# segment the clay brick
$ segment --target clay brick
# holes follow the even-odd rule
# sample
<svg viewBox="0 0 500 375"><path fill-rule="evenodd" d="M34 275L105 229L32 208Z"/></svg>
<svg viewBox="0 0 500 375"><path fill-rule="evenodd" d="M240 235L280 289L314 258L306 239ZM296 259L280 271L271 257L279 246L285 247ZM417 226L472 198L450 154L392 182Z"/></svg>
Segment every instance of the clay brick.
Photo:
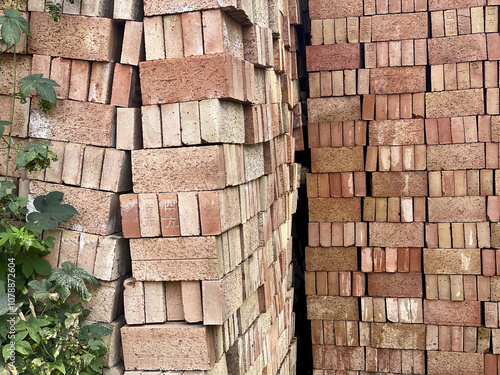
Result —
<svg viewBox="0 0 500 375"><path fill-rule="evenodd" d="M389 15L377 15L372 17L372 41L383 41L409 39L420 39L428 37L428 17L426 12L418 12L420 13Z"/></svg>
<svg viewBox="0 0 500 375"><path fill-rule="evenodd" d="M360 44L346 43L338 44L315 46L306 46L307 63L307 71L326 71L350 69L357 69L361 67Z"/></svg>
<svg viewBox="0 0 500 375"><path fill-rule="evenodd" d="M123 294L124 302L124 308L125 318L128 324L132 325L145 323L145 313L144 292L144 288L143 283L132 278L124 280L124 290Z"/></svg>
<svg viewBox="0 0 500 375"><path fill-rule="evenodd" d="M104 158L102 166L102 175L100 181L100 190L116 192L123 192L131 190L132 186L130 153L110 148L107 148L104 154Z"/></svg>
<svg viewBox="0 0 500 375"><path fill-rule="evenodd" d="M388 173L384 172L380 173L376 172L372 174L372 196L377 197L416 196L427 196L427 172L392 172Z"/></svg>
<svg viewBox="0 0 500 375"><path fill-rule="evenodd" d="M429 0L428 6L430 11L451 9L464 8L478 6L486 6L486 0Z"/></svg>
<svg viewBox="0 0 500 375"><path fill-rule="evenodd" d="M61 17L61 22L54 22L52 18L47 14L39 12L32 12L30 19L30 27L33 37L29 40L28 49L29 53L36 54L57 56L75 59L97 61L109 61L116 60L116 35L118 34L116 21L107 18L76 16L69 15ZM92 43L87 42L92 39Z"/></svg>
<svg viewBox="0 0 500 375"><path fill-rule="evenodd" d="M244 97L242 83L244 83L242 61L225 53L166 60L141 62L140 67L140 76L142 96L144 105L181 102L207 99L228 98L243 101ZM162 80L158 80L157 76L163 76ZM169 85L164 85L163 81L168 81ZM186 91L186 87L191 88Z"/></svg>
<svg viewBox="0 0 500 375"><path fill-rule="evenodd" d="M80 215L74 217L70 220L58 225L62 228L83 231L90 233L106 235L117 232L121 229L120 224L117 219L118 209L118 197L116 194L54 184L32 181L30 184L30 196L35 197L51 191L60 191L64 193L64 197L63 202L72 205L76 208Z"/></svg>
<svg viewBox="0 0 500 375"><path fill-rule="evenodd" d="M442 198L428 198L428 213L430 222L486 222L486 204L485 197L444 197Z"/></svg>
<svg viewBox="0 0 500 375"><path fill-rule="evenodd" d="M335 369L339 371L346 370L365 370L365 362L364 349L361 347L354 347L327 345L313 345L313 364L314 368L329 369Z"/></svg>
<svg viewBox="0 0 500 375"><path fill-rule="evenodd" d="M424 320L426 324L448 325L461 326L481 326L481 303L478 301L466 301L460 302L456 301L434 300L424 300Z"/></svg>
<svg viewBox="0 0 500 375"><path fill-rule="evenodd" d="M473 89L471 90L463 90L443 92L426 93L426 108L427 116L432 118L476 115L484 113L484 99L483 90ZM464 101L468 103L468 106L463 106Z"/></svg>
<svg viewBox="0 0 500 375"><path fill-rule="evenodd" d="M431 274L457 274L461 275L466 274L472 274L481 275L481 253L479 249L424 249L424 272Z"/></svg>
<svg viewBox="0 0 500 375"><path fill-rule="evenodd" d="M368 286L368 296L387 297L411 297L420 298L423 296L422 279L422 273L371 273L367 274Z"/></svg>
<svg viewBox="0 0 500 375"><path fill-rule="evenodd" d="M170 322L156 325L134 326L125 326L121 330L123 349L123 355L125 359L125 369L132 370L139 368L146 370L155 370L159 368L167 370L174 370L181 368L188 370L210 370L215 362L215 356L212 329L199 324L195 325ZM162 352L168 350L169 356L154 356L153 353ZM145 342L144 337L149 337Z"/></svg>
<svg viewBox="0 0 500 375"><path fill-rule="evenodd" d="M483 143L469 143L467 144L439 145L429 145L427 148L427 167L429 171L441 170L481 169L485 167L485 149Z"/></svg>
<svg viewBox="0 0 500 375"><path fill-rule="evenodd" d="M309 271L356 271L358 267L358 258L357 249L354 247L326 247L328 248L320 247L316 248L306 247L306 269Z"/></svg>
<svg viewBox="0 0 500 375"><path fill-rule="evenodd" d="M71 73L69 91L68 98L75 100L86 101L88 96L90 73L90 63L86 61L78 60L73 60L71 63Z"/></svg>
<svg viewBox="0 0 500 375"><path fill-rule="evenodd" d="M363 0L353 0L347 4L339 0L330 1L324 0L315 0L310 2L309 8L309 15L312 20L319 19L341 18L346 17L354 17L363 15Z"/></svg>
<svg viewBox="0 0 500 375"><path fill-rule="evenodd" d="M361 221L361 202L360 198L311 198L309 201L309 220L315 222L352 222Z"/></svg>
<svg viewBox="0 0 500 375"><path fill-rule="evenodd" d="M429 63L431 65L435 65L470 61L487 60L486 37L484 34L477 34L473 35L468 35L454 36L442 38L428 39Z"/></svg>
<svg viewBox="0 0 500 375"><path fill-rule="evenodd" d="M139 65L139 62L145 59L144 41L143 22L126 21L123 40L123 44L120 61L121 64L127 64L136 66Z"/></svg>
<svg viewBox="0 0 500 375"><path fill-rule="evenodd" d="M201 287L200 282L196 281L181 281L181 286L182 302L185 320L189 323L194 323L201 322L203 319Z"/></svg>
<svg viewBox="0 0 500 375"><path fill-rule="evenodd" d="M358 297L345 297L323 296L307 296L308 318L310 320L359 320L359 316Z"/></svg>
<svg viewBox="0 0 500 375"><path fill-rule="evenodd" d="M142 194L138 196L139 216L141 232L141 237L157 237L161 235L160 228L160 221L158 203L158 199L156 194Z"/></svg>
<svg viewBox="0 0 500 375"><path fill-rule="evenodd" d="M204 146L198 147L167 149L137 150L132 152L134 192L165 192L193 190L211 190L225 187L225 174L222 147L218 146Z"/></svg>
<svg viewBox="0 0 500 375"><path fill-rule="evenodd" d="M401 349L407 349L426 350L426 334L425 325L417 324L402 324L380 323L371 323L371 346L378 348Z"/></svg>
<svg viewBox="0 0 500 375"><path fill-rule="evenodd" d="M308 99L309 119L310 122L319 123L338 121L358 120L361 119L361 104L359 96L350 96L346 97L340 97L320 98Z"/></svg>
<svg viewBox="0 0 500 375"><path fill-rule="evenodd" d="M41 112L38 108L39 99L35 98L32 105L37 109L31 111L30 120L31 125L29 135L32 137L89 144L99 146L112 146L112 128L114 116L114 107L110 106L91 103L63 100L59 100L57 106L47 114ZM81 112L87 114L86 116L81 116Z"/></svg>
<svg viewBox="0 0 500 375"><path fill-rule="evenodd" d="M312 168L312 173L335 172L362 171L364 166L363 147L343 147L341 148L317 148L311 150Z"/></svg>
<svg viewBox="0 0 500 375"><path fill-rule="evenodd" d="M474 353L458 353L437 351L427 353L428 374L431 375L458 374L475 374L484 373L484 368L483 355Z"/></svg>
<svg viewBox="0 0 500 375"><path fill-rule="evenodd" d="M369 245L376 247L384 247L388 246L393 247L424 247L424 228L423 223L416 222L414 223L382 223L374 222L369 224Z"/></svg>
<svg viewBox="0 0 500 375"><path fill-rule="evenodd" d="M369 125L369 145L406 145L421 144L425 143L424 130L424 119L406 119L404 120L393 120L371 121Z"/></svg>
<svg viewBox="0 0 500 375"><path fill-rule="evenodd" d="M142 140L140 112L140 108L117 108L116 127L116 149L130 150L142 148Z"/></svg>
<svg viewBox="0 0 500 375"><path fill-rule="evenodd" d="M110 104L126 107L135 107L140 105L140 97L138 77L138 68L133 66L120 64L115 64L111 99Z"/></svg>
<svg viewBox="0 0 500 375"><path fill-rule="evenodd" d="M140 237L139 214L139 208L138 204L137 195L131 194L120 195L120 201L122 221L122 230L125 238Z"/></svg>

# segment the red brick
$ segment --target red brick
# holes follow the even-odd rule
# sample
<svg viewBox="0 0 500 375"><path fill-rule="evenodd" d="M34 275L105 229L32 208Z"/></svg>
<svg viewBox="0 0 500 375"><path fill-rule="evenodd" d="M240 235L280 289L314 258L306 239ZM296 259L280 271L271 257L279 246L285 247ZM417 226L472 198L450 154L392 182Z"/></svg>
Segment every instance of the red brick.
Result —
<svg viewBox="0 0 500 375"><path fill-rule="evenodd" d="M140 105L140 98L138 78L138 71L137 67L120 64L115 64L111 100L110 104L125 107L134 107Z"/></svg>
<svg viewBox="0 0 500 375"><path fill-rule="evenodd" d="M361 67L360 44L346 43L342 44L336 44L316 46L306 46L307 66L307 71L327 71L349 69L357 69Z"/></svg>
<svg viewBox="0 0 500 375"><path fill-rule="evenodd" d="M475 89L471 90L446 91L431 93L426 93L426 106L427 116L431 118L462 116L476 115L484 113L484 99L483 90ZM468 106L463 106L464 101L468 103Z"/></svg>
<svg viewBox="0 0 500 375"><path fill-rule="evenodd" d="M396 94L403 93L426 92L426 78L425 67L421 66L416 66L414 67L399 67L370 69L370 94Z"/></svg>
<svg viewBox="0 0 500 375"><path fill-rule="evenodd" d="M145 105L170 103L209 99L232 99L243 101L244 97L243 88L238 86L244 82L244 74L241 60L234 58L227 53L166 60L149 61L140 63L140 75L143 103ZM170 82L166 86L164 82ZM157 78L161 76L161 81Z"/></svg>
<svg viewBox="0 0 500 375"><path fill-rule="evenodd" d="M383 41L409 39L422 39L428 37L428 16L426 12L418 12L420 13L405 14L377 15L372 17L372 41Z"/></svg>
<svg viewBox="0 0 500 375"><path fill-rule="evenodd" d="M471 353L460 353L448 352L434 351L427 353L427 374L432 375L463 374L483 374L484 372L483 354Z"/></svg>
<svg viewBox="0 0 500 375"><path fill-rule="evenodd" d="M422 277L422 273L371 273L367 274L368 283L368 295L375 297L411 297L420 298L423 296Z"/></svg>
<svg viewBox="0 0 500 375"><path fill-rule="evenodd" d="M428 213L430 222L486 222L486 202L485 197L444 197L442 198L428 198Z"/></svg>
<svg viewBox="0 0 500 375"><path fill-rule="evenodd" d="M116 51L116 36L118 33L116 21L108 18L76 16L68 15L62 16L60 22L54 22L52 18L47 14L42 12L32 12L30 16L30 29L33 37L29 40L29 53L36 54L57 56L75 59L97 61L108 61L117 60Z"/></svg>
<svg viewBox="0 0 500 375"><path fill-rule="evenodd" d="M346 96L344 97L317 98L309 99L308 98L309 121L315 123L322 123L336 121L361 120L361 100L360 96ZM364 114L362 118L367 119Z"/></svg>
<svg viewBox="0 0 500 375"><path fill-rule="evenodd" d="M138 204L137 195L133 194L129 194L125 195L121 195L120 198L121 213L122 219L122 229L124 237L127 238L140 237L139 216L139 209Z"/></svg>
<svg viewBox="0 0 500 375"><path fill-rule="evenodd" d="M362 371L365 369L365 353L364 348L360 347L337 346L329 345L313 345L313 365L315 369L326 369Z"/></svg>
<svg viewBox="0 0 500 375"><path fill-rule="evenodd" d="M383 247L389 246L390 247L424 247L424 228L423 223L389 223L373 222L369 224L369 245L376 247L378 246Z"/></svg>
<svg viewBox="0 0 500 375"><path fill-rule="evenodd" d="M401 349L408 349L425 350L426 342L426 334L425 325L419 324L404 324L382 323L371 323L371 345L378 348ZM392 357L390 362L392 367L394 357Z"/></svg>
<svg viewBox="0 0 500 375"><path fill-rule="evenodd" d="M426 300L424 302L424 320L426 324L448 325L461 326L481 326L481 303L478 301L466 301L462 302L441 300Z"/></svg>
<svg viewBox="0 0 500 375"><path fill-rule="evenodd" d="M427 196L427 172L374 172L372 175L372 196L377 197L392 197L401 196L405 197L410 196Z"/></svg>
<svg viewBox="0 0 500 375"><path fill-rule="evenodd" d="M479 6L486 6L486 0L429 0L428 6L430 11L451 9L464 8Z"/></svg>
<svg viewBox="0 0 500 375"><path fill-rule="evenodd" d="M353 0L346 4L346 3L340 0L311 0L309 6L309 15L312 20L317 19L326 19L348 17L354 17L363 15L363 0Z"/></svg>
<svg viewBox="0 0 500 375"><path fill-rule="evenodd" d="M486 38L485 34L472 34L470 35L466 35L428 39L429 63L431 65L436 65L469 61L487 60Z"/></svg>

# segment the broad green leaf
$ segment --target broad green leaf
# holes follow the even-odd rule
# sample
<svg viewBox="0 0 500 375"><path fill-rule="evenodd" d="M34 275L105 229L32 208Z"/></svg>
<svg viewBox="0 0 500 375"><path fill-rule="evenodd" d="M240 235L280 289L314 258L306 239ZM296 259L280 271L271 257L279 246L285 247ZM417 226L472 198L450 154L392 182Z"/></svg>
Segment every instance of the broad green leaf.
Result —
<svg viewBox="0 0 500 375"><path fill-rule="evenodd" d="M52 363L52 366L58 370L63 374L66 374L66 369L64 364L62 360L60 359L58 359L58 360Z"/></svg>
<svg viewBox="0 0 500 375"><path fill-rule="evenodd" d="M36 90L37 94L44 100L48 101L54 104L56 103L56 96L54 88L61 86L54 81L50 79L44 78L42 74L32 74L28 76L23 78L19 82L19 91L22 97L26 97L30 95L33 90Z"/></svg>
<svg viewBox="0 0 500 375"><path fill-rule="evenodd" d="M22 152L18 153L16 159L16 170L17 170L26 166L26 165L37 157L37 152L33 150L32 151Z"/></svg>
<svg viewBox="0 0 500 375"><path fill-rule="evenodd" d="M15 9L11 8L7 8L3 10L3 12L5 17L10 18L16 19L17 18L22 18L22 13L19 11Z"/></svg>
<svg viewBox="0 0 500 375"><path fill-rule="evenodd" d="M9 310L8 299L8 293L4 293L0 295L0 316L7 314Z"/></svg>
<svg viewBox="0 0 500 375"><path fill-rule="evenodd" d="M73 216L78 214L77 210L73 206L66 204L60 204L64 194L60 192L51 192L46 195L37 197L34 201L34 207L39 212L33 212L28 215L27 220L31 222L39 223L42 222L46 225L48 229L53 230L57 229L57 222L66 221L72 218Z"/></svg>
<svg viewBox="0 0 500 375"><path fill-rule="evenodd" d="M0 184L0 199L2 199L6 194L7 196L7 190L16 189L16 185L12 182L7 180L6 181L2 181Z"/></svg>
<svg viewBox="0 0 500 375"><path fill-rule="evenodd" d="M29 355L33 353L30 343L26 341L19 341L21 342L16 342L16 351L22 355Z"/></svg>
<svg viewBox="0 0 500 375"><path fill-rule="evenodd" d="M34 264L34 268L36 272L40 275L45 276L49 275L52 270L52 268L49 262L44 259L38 259L38 261Z"/></svg>
<svg viewBox="0 0 500 375"><path fill-rule="evenodd" d="M98 281L94 277L84 270L75 266L72 262L67 261L62 264L61 268L53 269L52 273L48 279L55 282L56 289L60 292L62 300L65 301L70 294L72 289L83 301L88 301L91 297L91 296L84 281L88 281L93 285L99 285Z"/></svg>
<svg viewBox="0 0 500 375"><path fill-rule="evenodd" d="M13 19L8 18L2 23L2 27L0 31L2 40L10 46L12 46L18 43L20 39L21 34L21 30L18 23Z"/></svg>

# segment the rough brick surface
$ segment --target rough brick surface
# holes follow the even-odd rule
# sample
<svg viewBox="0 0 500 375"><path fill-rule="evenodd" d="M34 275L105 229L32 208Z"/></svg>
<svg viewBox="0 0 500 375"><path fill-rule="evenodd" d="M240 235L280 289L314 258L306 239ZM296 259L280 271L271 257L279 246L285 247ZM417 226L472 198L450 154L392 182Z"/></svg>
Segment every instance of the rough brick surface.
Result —
<svg viewBox="0 0 500 375"><path fill-rule="evenodd" d="M401 145L407 145L422 144L425 142L424 131L424 119L402 119L400 120L393 120L371 121L369 124L369 141L370 145L386 145L390 146Z"/></svg>
<svg viewBox="0 0 500 375"><path fill-rule="evenodd" d="M306 52L307 60L307 71L326 71L348 69L357 69L361 67L360 44L330 44L332 45L311 46L307 46Z"/></svg>
<svg viewBox="0 0 500 375"><path fill-rule="evenodd" d="M358 255L356 247L349 247L345 248L341 247L321 248L306 247L306 266L308 271L356 271L358 267Z"/></svg>
<svg viewBox="0 0 500 375"><path fill-rule="evenodd" d="M427 148L427 167L429 171L441 170L481 169L485 167L485 147L483 143L471 143L469 144L441 145L429 145Z"/></svg>
<svg viewBox="0 0 500 375"><path fill-rule="evenodd" d="M396 94L407 93L426 92L426 70L424 66L416 66L414 67L404 67L384 68L370 69L370 94Z"/></svg>
<svg viewBox="0 0 500 375"><path fill-rule="evenodd" d="M346 347L330 345L313 345L313 364L314 368L327 369L332 369L340 371L346 370L359 371L363 371L365 368L365 363L364 348L360 347Z"/></svg>
<svg viewBox="0 0 500 375"><path fill-rule="evenodd" d="M482 89L473 89L469 90L447 91L440 92L426 93L426 114L428 118L436 118L462 116L477 115L484 114L484 95ZM467 106L463 104L467 102Z"/></svg>
<svg viewBox="0 0 500 375"><path fill-rule="evenodd" d="M481 302L477 301L465 301L461 302L457 301L437 300L430 300L426 299L424 302L424 322L427 324L443 325L462 326L481 326Z"/></svg>
<svg viewBox="0 0 500 375"><path fill-rule="evenodd" d="M433 38L428 40L429 65L434 65L472 61L487 60L486 37L484 34L471 34L469 35L453 36L442 38Z"/></svg>
<svg viewBox="0 0 500 375"><path fill-rule="evenodd" d="M307 312L309 320L359 320L359 314L358 299L355 297L345 297L323 296L307 296Z"/></svg>
<svg viewBox="0 0 500 375"><path fill-rule="evenodd" d="M309 220L313 222L355 222L361 220L361 198L311 198L309 201Z"/></svg>
<svg viewBox="0 0 500 375"><path fill-rule="evenodd" d="M458 274L460 275L471 274L481 275L481 253L480 249L424 249L424 272L427 274Z"/></svg>
<svg viewBox="0 0 500 375"><path fill-rule="evenodd" d="M29 53L36 54L57 56L76 59L98 61L105 61L118 60L118 56L116 56L116 37L118 33L116 21L106 18L63 15L60 22L54 22L52 18L46 13L32 12L30 19L30 26L32 37L29 41L28 46Z"/></svg>
<svg viewBox="0 0 500 375"><path fill-rule="evenodd" d="M436 351L428 351L427 356L428 370L427 374L432 375L440 375L455 374L459 375L480 374L484 373L484 358L482 354L474 353L460 353Z"/></svg>
<svg viewBox="0 0 500 375"><path fill-rule="evenodd" d="M427 194L427 172L376 172L372 174L372 195L375 197L387 197L410 196L416 196L425 197Z"/></svg>
<svg viewBox="0 0 500 375"><path fill-rule="evenodd" d="M348 3L340 0L310 0L309 5L310 19L326 19L348 17L354 17L363 15L363 0L353 0Z"/></svg>
<svg viewBox="0 0 500 375"><path fill-rule="evenodd" d="M370 325L371 331L371 347L393 349L405 349L426 350L426 330L425 325L419 324L413 324L409 325L405 324L377 323L373 323Z"/></svg>
<svg viewBox="0 0 500 375"><path fill-rule="evenodd" d="M359 171L363 171L364 167L364 162L363 147L344 147L342 148L313 148L311 151L311 168L313 173L332 172Z"/></svg>
<svg viewBox="0 0 500 375"><path fill-rule="evenodd" d="M486 5L486 0L429 0L429 10L432 11L440 10L455 9L465 8L469 7L484 6Z"/></svg>
<svg viewBox="0 0 500 375"><path fill-rule="evenodd" d="M420 13L406 14L376 15L372 17L372 41L386 41L408 39L420 39L428 37L428 16L426 12L418 12Z"/></svg>
<svg viewBox="0 0 500 375"><path fill-rule="evenodd" d="M411 297L420 298L423 296L422 279L422 273L369 273L367 277L368 283L368 296L387 297Z"/></svg>
<svg viewBox="0 0 500 375"><path fill-rule="evenodd" d="M430 222L486 222L486 201L485 197L471 197L452 197L432 198L428 198L428 213Z"/></svg>
<svg viewBox="0 0 500 375"><path fill-rule="evenodd" d="M346 97L316 98L308 99L309 122L314 123L320 123L336 121L358 120L361 119L361 102L359 96L348 96Z"/></svg>
<svg viewBox="0 0 500 375"><path fill-rule="evenodd" d="M369 225L369 245L377 247L424 247L424 227L423 223L385 223L371 222Z"/></svg>

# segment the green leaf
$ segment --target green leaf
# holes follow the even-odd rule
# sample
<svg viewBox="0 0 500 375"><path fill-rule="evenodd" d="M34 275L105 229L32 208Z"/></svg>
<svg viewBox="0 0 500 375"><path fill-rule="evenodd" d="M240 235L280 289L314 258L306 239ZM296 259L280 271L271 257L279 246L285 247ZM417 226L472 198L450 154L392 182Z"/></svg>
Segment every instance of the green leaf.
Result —
<svg viewBox="0 0 500 375"><path fill-rule="evenodd" d="M22 341L18 342L16 340L16 351L22 355L29 355L33 353L30 343L26 341Z"/></svg>
<svg viewBox="0 0 500 375"><path fill-rule="evenodd" d="M52 363L52 366L58 370L63 374L66 374L66 369L64 364L62 360L60 359L58 359L58 360Z"/></svg>
<svg viewBox="0 0 500 375"><path fill-rule="evenodd" d="M34 207L39 212L33 212L28 215L27 219L28 221L37 223L42 222L46 225L48 229L53 230L57 229L57 222L66 221L72 218L73 216L78 214L77 210L73 206L66 204L60 204L64 194L60 192L51 192L46 195L37 197L34 201Z"/></svg>
<svg viewBox="0 0 500 375"><path fill-rule="evenodd" d="M15 9L11 8L7 8L3 10L5 17L10 18L16 19L17 18L22 18L22 13L19 11Z"/></svg>
<svg viewBox="0 0 500 375"><path fill-rule="evenodd" d="M2 27L0 31L2 40L10 46L12 46L18 43L20 39L21 34L21 30L18 23L13 19L8 18L2 23ZM4 12L5 15L5 9Z"/></svg>
<svg viewBox="0 0 500 375"><path fill-rule="evenodd" d="M49 275L52 269L52 268L49 262L44 259L38 259L38 261L34 264L34 268L36 272L40 275L45 276Z"/></svg>
<svg viewBox="0 0 500 375"><path fill-rule="evenodd" d="M7 190L16 189L16 185L12 182L7 180L6 181L2 181L0 184L0 199L2 199L6 194L7 196Z"/></svg>
<svg viewBox="0 0 500 375"><path fill-rule="evenodd" d="M17 170L24 167L30 162L34 160L37 156L37 152L33 150L31 151L25 152L21 152L17 155L16 160L16 170Z"/></svg>
<svg viewBox="0 0 500 375"><path fill-rule="evenodd" d="M0 295L0 316L7 314L9 310L8 299L8 293L4 293Z"/></svg>
<svg viewBox="0 0 500 375"><path fill-rule="evenodd" d="M67 261L62 264L61 268L54 269L48 279L50 281L54 281L56 289L60 292L62 300L65 301L70 294L72 290L84 301L88 301L91 297L91 296L84 281L89 281L92 285L99 285L98 281L86 271L77 267L71 262Z"/></svg>
<svg viewBox="0 0 500 375"><path fill-rule="evenodd" d="M30 95L33 90L36 90L37 94L44 100L48 101L54 104L56 103L56 94L54 88L61 86L53 80L47 78L43 78L43 74L32 74L23 78L19 82L19 91L22 97L26 98Z"/></svg>

